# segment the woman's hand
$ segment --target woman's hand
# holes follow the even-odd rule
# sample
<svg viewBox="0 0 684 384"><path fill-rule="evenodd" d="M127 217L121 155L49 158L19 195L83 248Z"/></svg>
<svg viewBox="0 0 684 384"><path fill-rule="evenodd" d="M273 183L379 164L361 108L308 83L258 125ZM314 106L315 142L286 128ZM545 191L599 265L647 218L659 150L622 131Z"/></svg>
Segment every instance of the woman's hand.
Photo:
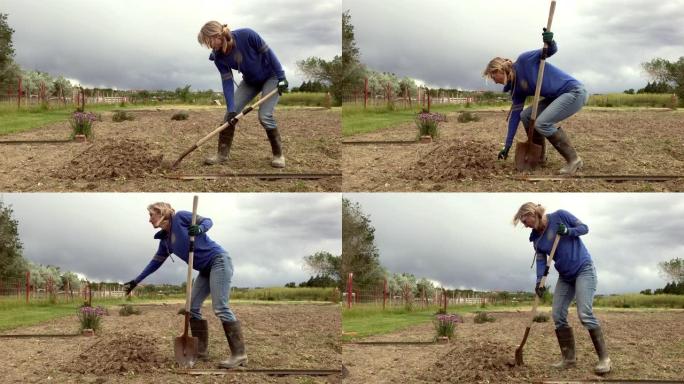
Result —
<svg viewBox="0 0 684 384"><path fill-rule="evenodd" d="M498 155L498 159L503 160L507 159L510 148L509 146L504 146Z"/></svg>
<svg viewBox="0 0 684 384"><path fill-rule="evenodd" d="M191 225L188 229L188 234L191 236L196 236L202 233L202 228L198 225Z"/></svg>
<svg viewBox="0 0 684 384"><path fill-rule="evenodd" d="M569 234L569 230L565 224L561 223L559 223L557 230L557 234L563 236L565 236Z"/></svg>

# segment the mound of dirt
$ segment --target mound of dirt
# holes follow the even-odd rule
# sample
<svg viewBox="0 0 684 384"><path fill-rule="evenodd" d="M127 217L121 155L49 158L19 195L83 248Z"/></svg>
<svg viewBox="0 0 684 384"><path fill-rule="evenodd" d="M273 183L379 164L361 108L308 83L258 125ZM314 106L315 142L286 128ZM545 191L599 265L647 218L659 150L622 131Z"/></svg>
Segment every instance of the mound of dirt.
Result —
<svg viewBox="0 0 684 384"><path fill-rule="evenodd" d="M149 151L150 145L129 139L116 139L110 141L94 143L73 159L64 167L56 172L58 177L74 180L81 179L92 181L108 179L130 179L141 178L158 170L161 166L163 155L150 155Z"/></svg>
<svg viewBox="0 0 684 384"><path fill-rule="evenodd" d="M478 141L472 141L450 140L450 141L431 145L419 151L416 162L402 173L402 178L421 181L426 180L438 182L461 179L485 179L507 173L505 163L496 159L498 148L490 142Z"/></svg>
<svg viewBox="0 0 684 384"><path fill-rule="evenodd" d="M465 342L469 344L456 347L450 351L439 361L425 371L423 379L430 382L484 383L491 383L506 382L511 379L525 377L527 371L514 365L514 353L515 347L491 341L476 341L472 340Z"/></svg>
<svg viewBox="0 0 684 384"><path fill-rule="evenodd" d="M127 334L121 333L104 336L91 347L80 354L70 364L63 368L65 372L100 375L109 374L120 374L162 371L173 366L174 362L160 353L156 347L156 340L151 336L133 332Z"/></svg>

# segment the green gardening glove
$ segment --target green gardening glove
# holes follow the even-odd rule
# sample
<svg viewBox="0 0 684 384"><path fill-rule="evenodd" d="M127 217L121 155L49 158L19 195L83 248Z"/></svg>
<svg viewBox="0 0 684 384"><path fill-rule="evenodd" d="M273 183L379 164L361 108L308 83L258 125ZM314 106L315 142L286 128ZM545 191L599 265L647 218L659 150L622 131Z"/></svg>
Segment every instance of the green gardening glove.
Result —
<svg viewBox="0 0 684 384"><path fill-rule="evenodd" d="M543 34L542 32L543 42L546 44L550 44L553 42L553 38L554 36L553 32L547 31L547 29L545 28L543 28Z"/></svg>
<svg viewBox="0 0 684 384"><path fill-rule="evenodd" d="M564 223L559 223L558 227L557 232L558 235L565 236L569 234L569 230L566 225L562 224Z"/></svg>
<svg viewBox="0 0 684 384"><path fill-rule="evenodd" d="M198 225L191 225L188 229L188 234L191 236L196 236L202 233L202 228Z"/></svg>
<svg viewBox="0 0 684 384"><path fill-rule="evenodd" d="M498 155L498 159L503 160L507 159L510 148L509 146L504 146Z"/></svg>
<svg viewBox="0 0 684 384"><path fill-rule="evenodd" d="M287 92L289 84L288 83L287 79L283 79L279 81L277 86L279 95L281 95L286 92Z"/></svg>

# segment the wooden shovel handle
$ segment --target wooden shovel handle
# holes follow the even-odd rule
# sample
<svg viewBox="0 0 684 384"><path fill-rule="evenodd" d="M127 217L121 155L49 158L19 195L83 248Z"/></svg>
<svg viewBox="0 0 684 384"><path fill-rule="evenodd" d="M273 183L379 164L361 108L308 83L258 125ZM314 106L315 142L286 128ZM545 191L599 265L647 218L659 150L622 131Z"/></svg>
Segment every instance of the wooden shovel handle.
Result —
<svg viewBox="0 0 684 384"><path fill-rule="evenodd" d="M543 75L545 64L545 55L542 55L540 62L535 91L533 105L530 127L529 125L528 130L528 137L530 142L534 127L534 122L536 121L538 109L538 104L540 96L542 82L543 80ZM551 2L547 24L546 30L550 32L554 13L555 11L556 2L555 0ZM545 53L548 48L548 44L544 42L543 52Z"/></svg>
<svg viewBox="0 0 684 384"><path fill-rule="evenodd" d="M186 292L185 315L184 333L184 337L187 337L188 333L189 319L190 305L192 285L192 275L194 255L194 243L195 237L190 235L189 245L188 266L186 282ZM194 226L196 223L196 215L198 203L198 197L196 194L193 198L193 203L191 223Z"/></svg>

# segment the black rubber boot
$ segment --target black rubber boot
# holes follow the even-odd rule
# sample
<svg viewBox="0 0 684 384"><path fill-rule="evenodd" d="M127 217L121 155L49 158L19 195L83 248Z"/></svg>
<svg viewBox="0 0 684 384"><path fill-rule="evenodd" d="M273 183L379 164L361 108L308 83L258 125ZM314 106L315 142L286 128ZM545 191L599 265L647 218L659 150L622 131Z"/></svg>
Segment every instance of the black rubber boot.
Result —
<svg viewBox="0 0 684 384"><path fill-rule="evenodd" d="M599 358L599 360L593 371L597 374L605 374L611 371L611 361L608 354L601 327L596 327L598 328L588 330L590 335L597 354Z"/></svg>
<svg viewBox="0 0 684 384"><path fill-rule="evenodd" d="M216 155L205 159L205 165L211 165L227 162L229 158L229 154L234 136L235 130L235 125L230 125L219 133L219 137L217 153Z"/></svg>
<svg viewBox="0 0 684 384"><path fill-rule="evenodd" d="M267 129L266 131L269 141L271 145L273 157L271 162L271 166L277 168L285 168L285 159L282 153L282 143L278 128L273 129Z"/></svg>
<svg viewBox="0 0 684 384"><path fill-rule="evenodd" d="M190 325L192 336L198 338L198 358L203 361L208 361L208 325L207 320L199 320L190 318Z"/></svg>
<svg viewBox="0 0 684 384"><path fill-rule="evenodd" d="M551 365L555 368L564 369L576 366L575 347L575 343L573 331L572 327L563 327L555 330L559 345L561 350L562 360L559 362Z"/></svg>
<svg viewBox="0 0 684 384"><path fill-rule="evenodd" d="M560 127L555 133L547 138L554 147L562 156L566 160L567 164L558 172L561 174L567 174L572 175L583 166L583 161L577 154L564 131Z"/></svg>
<svg viewBox="0 0 684 384"><path fill-rule="evenodd" d="M241 329L240 321L234 321L232 322L223 322L222 324L229 346L231 353L230 358L219 363L219 368L230 369L246 365L248 361L245 349L244 341Z"/></svg>
<svg viewBox="0 0 684 384"><path fill-rule="evenodd" d="M534 129L532 137L532 141L533 143L541 146L542 148L540 163L542 166L546 164L547 157L546 148L546 139L542 134L535 130Z"/></svg>

